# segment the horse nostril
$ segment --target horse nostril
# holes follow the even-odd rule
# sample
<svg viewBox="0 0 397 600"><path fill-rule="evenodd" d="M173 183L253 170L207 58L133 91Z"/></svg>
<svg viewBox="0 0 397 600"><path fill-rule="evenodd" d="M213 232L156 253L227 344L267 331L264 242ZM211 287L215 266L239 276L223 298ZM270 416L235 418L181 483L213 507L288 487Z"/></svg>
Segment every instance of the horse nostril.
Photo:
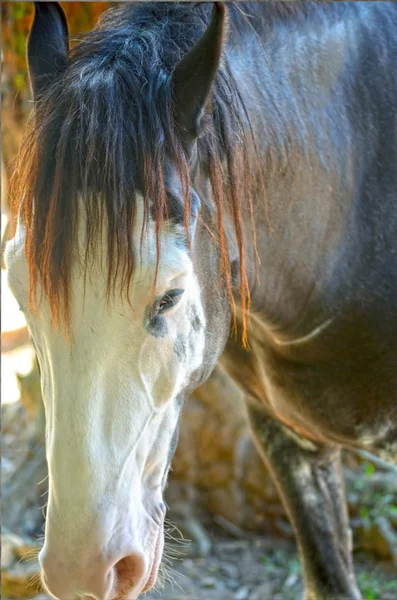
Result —
<svg viewBox="0 0 397 600"><path fill-rule="evenodd" d="M117 591L118 595L126 595L139 584L143 584L146 583L142 581L147 570L143 554L136 553L125 557L120 560L114 565L117 575Z"/></svg>

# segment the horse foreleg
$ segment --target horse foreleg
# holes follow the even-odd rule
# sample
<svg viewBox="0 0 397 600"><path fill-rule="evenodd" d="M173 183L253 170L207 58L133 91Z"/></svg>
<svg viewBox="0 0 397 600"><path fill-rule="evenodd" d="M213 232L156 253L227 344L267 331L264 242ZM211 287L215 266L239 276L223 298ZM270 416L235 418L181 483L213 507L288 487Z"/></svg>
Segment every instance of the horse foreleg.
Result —
<svg viewBox="0 0 397 600"><path fill-rule="evenodd" d="M248 410L256 443L261 454L271 471L295 531L302 561L305 581L305 600L359 600L361 596L356 583L353 569L351 551L351 538L342 475L339 449L331 447L317 446L299 437L266 413L262 408L249 405Z"/></svg>

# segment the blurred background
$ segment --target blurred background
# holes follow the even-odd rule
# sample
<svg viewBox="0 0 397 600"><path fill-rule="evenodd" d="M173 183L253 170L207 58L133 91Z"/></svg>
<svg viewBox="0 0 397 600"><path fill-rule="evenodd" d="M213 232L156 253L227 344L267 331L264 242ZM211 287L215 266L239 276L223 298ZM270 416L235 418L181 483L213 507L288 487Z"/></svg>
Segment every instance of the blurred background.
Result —
<svg viewBox="0 0 397 600"><path fill-rule="evenodd" d="M169 524L169 552L176 570L167 575L175 580L174 585L167 584L162 592L150 594L150 598L185 599L296 600L302 586L300 568L293 540L293 533L269 475L259 459L251 441L240 392L219 366L207 383L197 390L184 412L179 445L175 457L167 491L170 518L177 528ZM2 270L2 389L2 591L5 598L34 597L45 599L36 576L39 570L36 556L43 535L47 482L44 446L44 416L38 372L22 314L8 289L4 264ZM374 457L344 453L344 465L359 584L366 600L395 600L397 594L397 472ZM33 12L33 4L29 2L2 2L2 87L2 251L7 238L13 235L15 220L9 209L9 189L14 162L31 108L31 99L26 70L25 47ZM90 30L112 2L63 2L72 35ZM179 541L182 536L192 544Z"/></svg>

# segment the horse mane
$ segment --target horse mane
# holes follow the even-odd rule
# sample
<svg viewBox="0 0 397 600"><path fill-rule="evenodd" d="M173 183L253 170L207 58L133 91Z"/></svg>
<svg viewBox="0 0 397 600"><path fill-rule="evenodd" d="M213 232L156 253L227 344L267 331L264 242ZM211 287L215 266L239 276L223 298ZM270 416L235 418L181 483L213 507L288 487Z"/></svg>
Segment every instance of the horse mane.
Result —
<svg viewBox="0 0 397 600"><path fill-rule="evenodd" d="M211 4L193 3L143 3L125 3L103 14L96 29L81 38L71 51L67 69L61 73L35 107L31 129L21 149L13 198L20 198L20 217L26 227L26 250L30 277L29 302L34 309L38 281L50 303L53 324L68 324L71 306L70 297L73 248L76 241L78 217L84 204L86 228L85 271L105 219L107 228L108 281L107 294L128 290L136 261L133 240L137 190L143 194L144 216L141 241L150 215L155 218L157 238L157 262L159 258L159 236L167 211L167 193L163 169L167 155L173 161L181 178L185 207L185 224L189 217L189 167L173 116L173 100L170 79L173 68L203 33L210 19ZM243 341L246 337L245 315L250 303L244 252L245 237L244 216L249 210L253 232L252 193L253 172L257 170L254 136L236 83L225 58L217 75L212 94L212 105L206 130L197 145L200 159L207 170L218 215L218 231L213 232L220 246L221 270L233 308L235 303L224 224L226 210L231 215L240 256L240 279L239 292L243 318ZM231 5L229 23L232 36L244 36L244 21L248 20L257 30L271 17L253 3ZM278 18L296 13L296 6L282 7L274 5L272 14Z"/></svg>

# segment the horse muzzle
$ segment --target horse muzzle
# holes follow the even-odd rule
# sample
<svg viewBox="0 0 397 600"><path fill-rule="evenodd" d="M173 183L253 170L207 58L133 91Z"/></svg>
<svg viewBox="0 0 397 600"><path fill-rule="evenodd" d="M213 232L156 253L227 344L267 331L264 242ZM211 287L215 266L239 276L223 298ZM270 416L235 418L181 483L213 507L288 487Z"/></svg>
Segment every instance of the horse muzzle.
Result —
<svg viewBox="0 0 397 600"><path fill-rule="evenodd" d="M117 530L102 536L86 534L86 540L83 548L76 546L73 553L66 546L67 540L46 535L46 541L39 558L43 573L43 584L52 595L60 600L136 600L140 594L152 588L156 583L164 546L163 516L160 522L159 518L149 520L142 535L122 532L119 537ZM143 537L144 541L137 541Z"/></svg>

